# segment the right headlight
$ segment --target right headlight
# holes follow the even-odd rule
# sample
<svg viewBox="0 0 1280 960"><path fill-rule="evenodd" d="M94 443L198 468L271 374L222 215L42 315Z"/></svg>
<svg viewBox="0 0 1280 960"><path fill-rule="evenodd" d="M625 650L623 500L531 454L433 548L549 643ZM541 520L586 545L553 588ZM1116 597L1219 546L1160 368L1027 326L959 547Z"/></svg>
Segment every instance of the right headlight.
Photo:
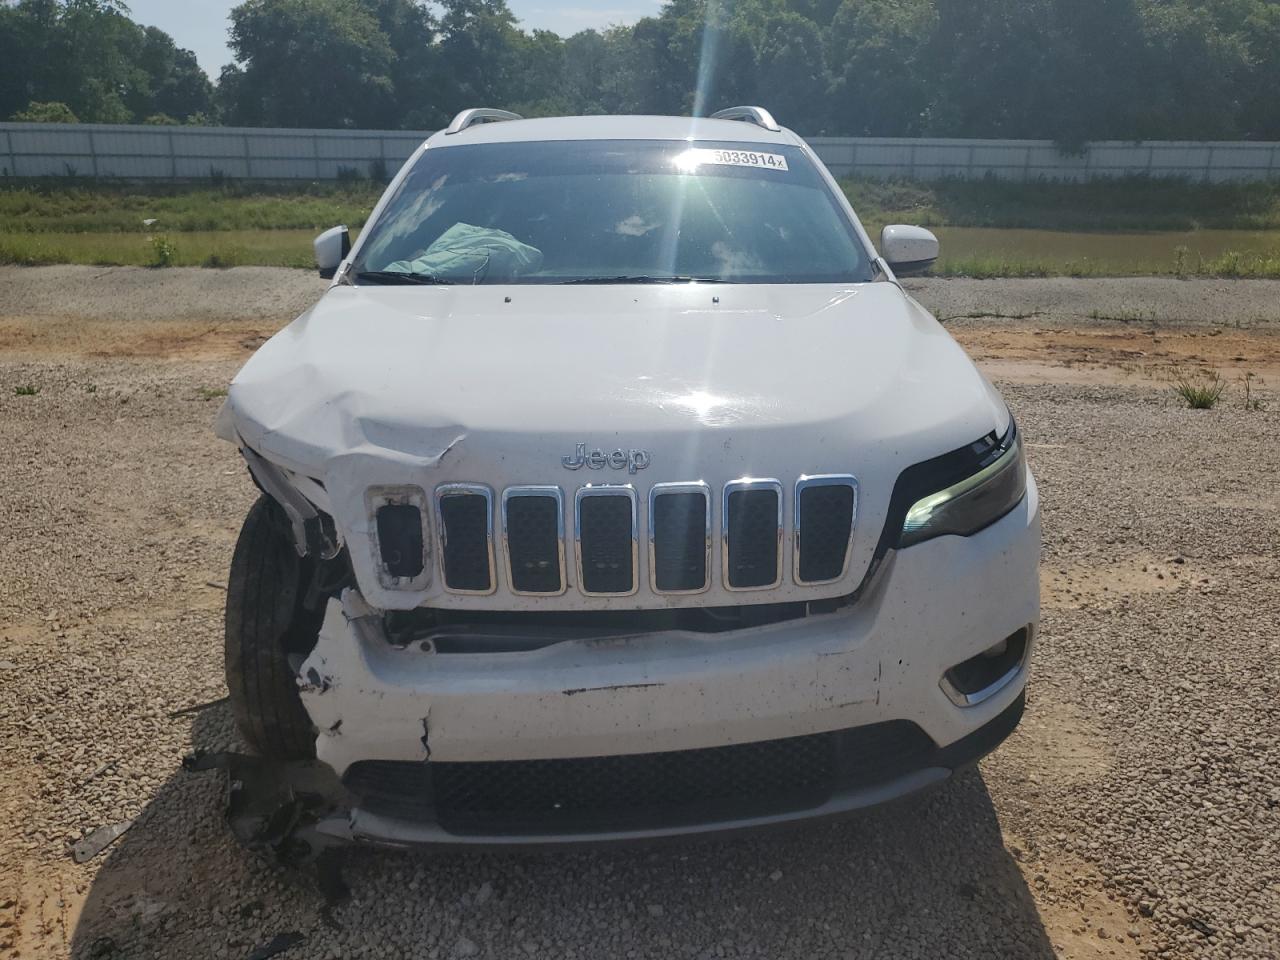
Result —
<svg viewBox="0 0 1280 960"><path fill-rule="evenodd" d="M1027 471L1021 440L1011 425L1007 441L992 452L993 459L965 478L916 500L907 510L897 545L901 549L943 535L966 536L975 533L997 521L1013 510L1025 495Z"/></svg>

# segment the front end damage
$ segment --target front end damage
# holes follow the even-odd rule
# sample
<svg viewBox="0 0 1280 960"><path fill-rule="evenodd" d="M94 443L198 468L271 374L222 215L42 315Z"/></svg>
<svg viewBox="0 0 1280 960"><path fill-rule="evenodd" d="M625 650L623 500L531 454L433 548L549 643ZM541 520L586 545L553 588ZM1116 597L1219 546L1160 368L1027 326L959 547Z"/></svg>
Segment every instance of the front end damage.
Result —
<svg viewBox="0 0 1280 960"><path fill-rule="evenodd" d="M1039 536L1038 497L1033 487L1020 508L972 538L945 538L893 553L854 603L832 612L810 612L724 631L588 629L567 640L563 623L525 627L514 644L509 630L417 625L369 606L354 585L329 598L316 646L296 668L301 699L317 733L315 762L279 764L246 757L219 758L230 780L228 817L239 840L279 861L300 864L351 841L395 846L468 845L514 846L646 839L759 827L860 810L939 783L994 748L1018 724L1038 610L1035 583ZM1003 644L1010 649L980 699L957 698L946 678Z"/></svg>
<svg viewBox="0 0 1280 960"><path fill-rule="evenodd" d="M1039 503L1029 472L1005 509L904 546L908 510L940 492L980 510L986 474L1008 462L1025 473L1010 412L949 337L891 284L757 287L627 289L441 287L429 302L413 289L336 288L259 352L232 385L218 433L241 449L258 486L275 503L309 582L293 588L308 619L307 643L291 647L284 676L311 760L270 762L225 755L235 835L278 860L303 863L342 843L514 846L642 839L763 826L857 810L936 784L996 746L1018 723L1038 616ZM485 356L486 381L465 358Z"/></svg>

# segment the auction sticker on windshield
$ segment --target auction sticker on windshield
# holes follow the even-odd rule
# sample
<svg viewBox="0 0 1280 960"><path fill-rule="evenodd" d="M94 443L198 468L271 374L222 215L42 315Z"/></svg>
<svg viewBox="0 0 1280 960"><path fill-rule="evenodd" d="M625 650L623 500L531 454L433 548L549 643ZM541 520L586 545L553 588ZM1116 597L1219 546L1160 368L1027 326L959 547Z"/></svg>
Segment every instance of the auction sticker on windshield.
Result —
<svg viewBox="0 0 1280 960"><path fill-rule="evenodd" d="M743 150L693 148L680 155L677 162L682 168L693 169L704 164L712 164L759 168L785 172L789 169L786 157L778 154Z"/></svg>

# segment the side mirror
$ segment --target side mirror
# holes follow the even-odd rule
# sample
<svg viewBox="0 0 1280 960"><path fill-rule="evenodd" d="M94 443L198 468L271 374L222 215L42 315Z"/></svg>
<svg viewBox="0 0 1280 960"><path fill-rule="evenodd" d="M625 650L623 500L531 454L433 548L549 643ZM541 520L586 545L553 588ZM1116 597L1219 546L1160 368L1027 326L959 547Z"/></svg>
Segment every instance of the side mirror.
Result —
<svg viewBox="0 0 1280 960"><path fill-rule="evenodd" d="M351 252L351 242L349 230L346 226L338 226L326 231L318 236L313 243L316 260L320 277L324 279L333 279L339 267Z"/></svg>
<svg viewBox="0 0 1280 960"><path fill-rule="evenodd" d="M908 274L921 272L932 266L939 256L939 241L931 231L920 227L903 225L891 225L884 228L881 237L881 254L895 274Z"/></svg>

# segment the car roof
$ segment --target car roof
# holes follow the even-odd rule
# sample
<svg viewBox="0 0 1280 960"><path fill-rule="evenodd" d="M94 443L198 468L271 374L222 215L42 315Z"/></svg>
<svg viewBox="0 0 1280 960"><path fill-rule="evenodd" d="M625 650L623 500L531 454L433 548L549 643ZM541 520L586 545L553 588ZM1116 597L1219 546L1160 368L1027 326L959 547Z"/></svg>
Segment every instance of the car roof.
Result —
<svg viewBox="0 0 1280 960"><path fill-rule="evenodd" d="M802 141L788 129L775 132L746 121L680 117L648 116L585 116L511 120L473 124L454 134L441 131L426 141L432 149L448 146L491 143L580 140L698 140L770 145L798 145Z"/></svg>

